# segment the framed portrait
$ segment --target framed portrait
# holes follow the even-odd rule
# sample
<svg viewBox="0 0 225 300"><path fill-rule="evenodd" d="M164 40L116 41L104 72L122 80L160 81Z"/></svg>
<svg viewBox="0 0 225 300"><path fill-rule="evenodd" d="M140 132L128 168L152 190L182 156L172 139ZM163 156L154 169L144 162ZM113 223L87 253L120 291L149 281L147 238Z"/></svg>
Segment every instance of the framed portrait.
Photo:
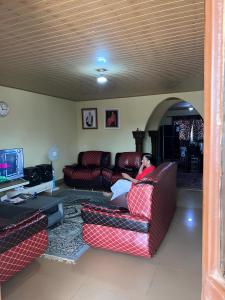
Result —
<svg viewBox="0 0 225 300"><path fill-rule="evenodd" d="M105 112L105 129L118 129L120 125L119 114L119 110L117 109L106 109Z"/></svg>
<svg viewBox="0 0 225 300"><path fill-rule="evenodd" d="M98 128L97 115L97 108L89 108L87 109L81 109L82 117L82 128L85 129L96 129Z"/></svg>

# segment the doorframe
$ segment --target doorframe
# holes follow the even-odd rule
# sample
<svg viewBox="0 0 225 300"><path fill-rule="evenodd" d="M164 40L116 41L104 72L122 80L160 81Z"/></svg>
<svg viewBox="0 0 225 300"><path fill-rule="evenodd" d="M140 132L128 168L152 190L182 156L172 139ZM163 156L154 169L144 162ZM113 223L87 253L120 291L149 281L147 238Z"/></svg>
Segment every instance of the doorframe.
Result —
<svg viewBox="0 0 225 300"><path fill-rule="evenodd" d="M220 241L221 221L220 204L221 206L221 177L224 181L224 174L222 178L222 148L221 141L222 137L223 115L224 83L224 21L225 23L224 8L225 0L205 0L205 35L204 76L204 122L204 163L203 186L203 251L202 300L225 299L225 281L220 268L220 249L221 245Z"/></svg>

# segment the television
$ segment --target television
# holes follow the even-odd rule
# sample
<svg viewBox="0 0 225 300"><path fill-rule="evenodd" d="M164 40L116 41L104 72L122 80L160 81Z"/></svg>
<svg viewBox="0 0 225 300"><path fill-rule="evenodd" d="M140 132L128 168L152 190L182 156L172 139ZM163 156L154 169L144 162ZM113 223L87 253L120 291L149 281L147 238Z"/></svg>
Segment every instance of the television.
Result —
<svg viewBox="0 0 225 300"><path fill-rule="evenodd" d="M23 148L16 148L12 149L6 149L0 150L0 182L22 178L24 175L24 161Z"/></svg>

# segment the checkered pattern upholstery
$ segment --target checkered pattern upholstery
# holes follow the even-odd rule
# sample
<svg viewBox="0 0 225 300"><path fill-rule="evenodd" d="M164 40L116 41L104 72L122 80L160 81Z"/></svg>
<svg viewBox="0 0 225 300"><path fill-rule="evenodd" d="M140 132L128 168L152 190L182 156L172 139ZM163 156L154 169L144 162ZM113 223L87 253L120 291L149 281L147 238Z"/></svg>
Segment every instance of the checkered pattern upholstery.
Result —
<svg viewBox="0 0 225 300"><path fill-rule="evenodd" d="M47 216L43 215L38 212L26 219L16 224L14 224L5 230L1 231L0 234L0 253L2 253L15 246L28 238L41 231L47 227L48 221Z"/></svg>
<svg viewBox="0 0 225 300"><path fill-rule="evenodd" d="M82 209L82 217L85 223L92 224L115 227L128 230L140 232L148 233L150 224L148 219L144 217L137 217L132 215L128 213L123 213L124 209L120 211L119 209L107 209L104 207L100 208L93 205L84 205Z"/></svg>
<svg viewBox="0 0 225 300"><path fill-rule="evenodd" d="M98 225L90 224L84 224L82 230L83 228L83 237L86 243L94 247L107 249L118 252L127 253L133 255L139 256L150 257L151 255L148 250L148 247L145 246L149 244L149 234L143 233L117 228Z"/></svg>
<svg viewBox="0 0 225 300"><path fill-rule="evenodd" d="M85 221L83 225L83 238L85 242L94 247L98 247L120 252L125 252L130 254L148 257L152 257L157 250L165 235L168 229L176 207L176 163L164 163L155 170L153 174L142 183L134 185L128 195L128 203L129 213L123 213L104 211L100 208L98 211L95 207L83 208L84 215L87 212L87 222ZM134 231L132 227L121 228L121 223L129 221L134 222L142 222L148 224L148 231L144 232L136 228ZM114 220L109 221L110 217Z"/></svg>
<svg viewBox="0 0 225 300"><path fill-rule="evenodd" d="M115 157L115 165L110 169L104 168L102 172L103 180L103 185L107 188L108 188L114 183L118 180L122 178L122 177L121 173L124 172L128 174L132 177L135 177L141 164L141 158L142 154L138 152L124 152L120 153L117 153Z"/></svg>
<svg viewBox="0 0 225 300"><path fill-rule="evenodd" d="M128 208L131 214L135 215L136 216L143 216L149 219L150 221L151 217L151 212L152 198L154 186L150 184L134 184L128 194Z"/></svg>
<svg viewBox="0 0 225 300"><path fill-rule="evenodd" d="M9 249L5 252L0 254L0 284L7 280L16 273L24 268L28 264L43 253L47 247L48 242L48 238L47 233L44 229L25 240L21 242L17 245Z"/></svg>
<svg viewBox="0 0 225 300"><path fill-rule="evenodd" d="M65 166L63 170L64 174L64 180L67 185L78 188L97 188L101 187L102 183L102 179L101 174L103 167L108 167L110 163L111 155L109 152L99 151L88 151L84 152L80 152L78 156L78 164L67 166Z"/></svg>

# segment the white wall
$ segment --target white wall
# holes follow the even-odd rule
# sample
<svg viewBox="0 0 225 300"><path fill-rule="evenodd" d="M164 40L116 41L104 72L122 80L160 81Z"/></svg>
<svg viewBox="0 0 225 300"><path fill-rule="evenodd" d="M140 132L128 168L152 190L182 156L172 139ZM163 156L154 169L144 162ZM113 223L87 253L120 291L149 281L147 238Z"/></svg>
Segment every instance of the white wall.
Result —
<svg viewBox="0 0 225 300"><path fill-rule="evenodd" d="M149 118L156 107L166 99L173 97L189 102L197 109L199 113L203 116L203 102L204 96L203 91L198 91L196 92L191 92L167 94L156 95L126 98L101 100L95 101L84 101L76 102L76 114L77 138L79 142L77 150L78 152L84 150L103 150L112 152L112 156L114 160L115 152L126 151L135 151L135 141L131 133L138 128L141 130L145 130ZM81 108L97 108L98 116L98 129L82 129L81 112ZM120 129L104 129L104 113L105 109L109 109L111 108L118 108L120 111ZM151 152L151 144L146 133L147 143L145 141L144 151Z"/></svg>
<svg viewBox="0 0 225 300"><path fill-rule="evenodd" d="M77 144L76 131L76 120L75 105L73 102L58 98L46 96L38 94L0 86L0 101L4 101L8 103L10 107L10 111L9 115L3 118L0 118L0 149L19 147L24 148L24 154L25 166L33 166L37 164L49 163L47 155L48 150L52 145L56 145L59 149L60 153L60 158L55 162L56 178L62 178L62 169L64 165L73 162L75 156Z"/></svg>

